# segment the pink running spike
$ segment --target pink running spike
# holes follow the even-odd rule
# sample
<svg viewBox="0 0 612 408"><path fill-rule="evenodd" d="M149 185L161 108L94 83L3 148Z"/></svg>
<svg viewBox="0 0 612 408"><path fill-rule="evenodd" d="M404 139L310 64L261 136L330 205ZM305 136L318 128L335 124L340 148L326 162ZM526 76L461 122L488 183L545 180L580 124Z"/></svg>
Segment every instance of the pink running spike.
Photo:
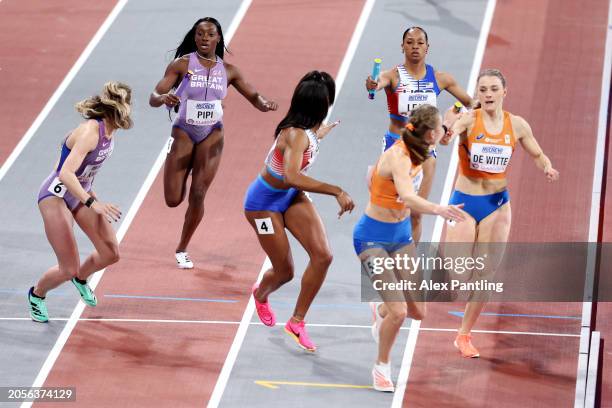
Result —
<svg viewBox="0 0 612 408"><path fill-rule="evenodd" d="M255 293L259 287L258 283L254 283L252 290L253 297L255 304L257 313L260 320L263 324L270 327L275 326L276 322L275 315L270 306L268 302L259 302L255 297Z"/></svg>
<svg viewBox="0 0 612 408"><path fill-rule="evenodd" d="M301 321L297 323L289 319L285 326L285 332L290 335L299 346L308 351L312 352L316 351L316 346L310 339L306 331L305 326L305 321Z"/></svg>

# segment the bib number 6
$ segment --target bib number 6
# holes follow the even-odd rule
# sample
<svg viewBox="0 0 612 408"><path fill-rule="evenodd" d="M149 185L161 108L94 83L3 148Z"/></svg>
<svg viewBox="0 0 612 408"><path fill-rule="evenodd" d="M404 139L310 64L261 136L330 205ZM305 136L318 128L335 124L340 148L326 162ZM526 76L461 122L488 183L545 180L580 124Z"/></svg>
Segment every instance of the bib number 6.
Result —
<svg viewBox="0 0 612 408"><path fill-rule="evenodd" d="M56 196L60 198L63 198L67 190L66 186L59 180L59 177L55 177L51 183L48 189L49 192Z"/></svg>

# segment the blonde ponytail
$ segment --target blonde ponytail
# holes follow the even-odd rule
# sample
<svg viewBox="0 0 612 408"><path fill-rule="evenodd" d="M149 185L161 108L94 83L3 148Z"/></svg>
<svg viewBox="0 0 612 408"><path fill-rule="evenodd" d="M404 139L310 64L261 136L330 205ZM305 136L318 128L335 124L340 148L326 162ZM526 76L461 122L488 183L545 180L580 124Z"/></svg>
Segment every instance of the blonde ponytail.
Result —
<svg viewBox="0 0 612 408"><path fill-rule="evenodd" d="M101 94L89 98L79 102L75 106L76 110L86 119L106 119L116 128L128 129L132 127L133 123L130 116L131 112L131 88L125 83L111 81L104 84Z"/></svg>

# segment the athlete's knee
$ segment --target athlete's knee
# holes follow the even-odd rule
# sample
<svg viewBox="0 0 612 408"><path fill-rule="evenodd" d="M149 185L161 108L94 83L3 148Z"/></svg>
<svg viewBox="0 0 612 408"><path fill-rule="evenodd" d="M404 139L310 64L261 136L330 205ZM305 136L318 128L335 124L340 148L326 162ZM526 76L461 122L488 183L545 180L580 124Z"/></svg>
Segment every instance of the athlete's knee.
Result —
<svg viewBox="0 0 612 408"><path fill-rule="evenodd" d="M292 280L294 276L295 271L293 262L289 259L290 260L286 260L283 264L283 268L284 274L287 280L288 281Z"/></svg>
<svg viewBox="0 0 612 408"><path fill-rule="evenodd" d="M119 261L120 257L119 247L117 243L109 240L104 242L104 246L98 249L98 256L97 263L104 267L117 263Z"/></svg>
<svg viewBox="0 0 612 408"><path fill-rule="evenodd" d="M419 320L419 321L424 319L426 315L426 310L424 305L422 306L415 306L411 311L409 314L410 318L415 320Z"/></svg>
<svg viewBox="0 0 612 408"><path fill-rule="evenodd" d="M193 187L190 192L189 197L189 201L190 205L202 205L204 201L208 188L203 186L199 186L197 187Z"/></svg>
<svg viewBox="0 0 612 408"><path fill-rule="evenodd" d="M278 275L280 280L282 284L286 283L290 281L294 278L294 266L292 262L287 260L273 266L274 272Z"/></svg>
<svg viewBox="0 0 612 408"><path fill-rule="evenodd" d="M182 203L183 199L183 197L175 195L165 195L165 201L167 206L171 208L174 208L178 206Z"/></svg>
<svg viewBox="0 0 612 408"><path fill-rule="evenodd" d="M333 260L333 254L327 248L323 248L315 251L313 251L311 258L311 262L319 267L319 268L327 270L331 264Z"/></svg>
<svg viewBox="0 0 612 408"><path fill-rule="evenodd" d="M108 246L108 250L106 258L107 264L107 265L111 265L117 263L120 259L120 253L118 244L114 243Z"/></svg>
<svg viewBox="0 0 612 408"><path fill-rule="evenodd" d="M387 309L388 311L387 316L393 323L401 325L408 316L407 305L402 302L392 302L387 305Z"/></svg>
<svg viewBox="0 0 612 408"><path fill-rule="evenodd" d="M293 269L289 270L284 270L281 276L280 282L283 284L290 282L294 277L294 273Z"/></svg>

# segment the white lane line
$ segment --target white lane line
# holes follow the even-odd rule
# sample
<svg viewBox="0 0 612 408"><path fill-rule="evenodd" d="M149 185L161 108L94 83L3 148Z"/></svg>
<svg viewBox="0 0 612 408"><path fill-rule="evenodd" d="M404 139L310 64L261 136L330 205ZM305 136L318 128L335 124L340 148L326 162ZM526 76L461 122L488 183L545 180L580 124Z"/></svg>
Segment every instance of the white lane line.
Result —
<svg viewBox="0 0 612 408"><path fill-rule="evenodd" d="M540 332L507 331L499 330L471 330L475 333L492 334L500 334L521 335L544 336L570 337L580 338L580 334L562 333ZM422 331L445 332L455 332L458 330L455 328L422 328L422 327L418 330Z"/></svg>
<svg viewBox="0 0 612 408"><path fill-rule="evenodd" d="M35 134L64 92L85 63L97 45L103 37L126 4L128 0L120 0L113 9L91 40L53 94L9 156L0 168L0 181L1 181Z"/></svg>
<svg viewBox="0 0 612 408"><path fill-rule="evenodd" d="M76 325L86 305L79 301L49 354L37 376L32 386L35 387L42 387L54 364L62 350L72 331ZM151 169L127 213L125 218L118 230L117 235L118 242L121 242L134 218L137 213L162 166L165 158L166 146L164 145L155 163ZM244 0L233 19L225 36L228 45L248 8L252 0ZM106 270L103 270L93 275L89 283L94 290ZM128 0L121 0L116 9L121 5L117 12L118 13ZM29 408L33 404L30 402L24 402L20 408Z"/></svg>
<svg viewBox="0 0 612 408"><path fill-rule="evenodd" d="M232 370L246 335L249 325L253 324L251 321L255 308L254 301L250 295L249 300L242 317L238 328L227 355L208 403L207 407L217 407L219 404L228 381ZM265 271L271 267L270 259L266 257L256 281L260 281Z"/></svg>
<svg viewBox="0 0 612 408"><path fill-rule="evenodd" d="M610 1L603 64L597 137L594 167L589 225L588 242L592 244L598 242L599 229L601 196L605 176L603 173L605 152L606 148L605 143L606 139L608 112L610 100L610 86L612 78L612 1ZM584 407L585 403L587 382L589 358L591 329L592 299L597 255L595 249L589 248L586 269L585 296L589 301L583 302L582 317L582 327L589 330L582 330L583 336L578 357L577 374L575 394L575 407Z"/></svg>
<svg viewBox="0 0 612 408"><path fill-rule="evenodd" d="M146 319L124 318L79 318L78 321L85 322L129 323L153 323L176 324L209 324L232 325L242 325L243 321L205 320L187 320L165 319ZM571 337L580 338L580 334L562 333L542 332L509 331L497 330L472 330L477 333L493 334L529 335L536 336ZM308 323L309 327L333 328L346 329L371 329L371 325L340 324L320 323ZM422 328L421 326L420 331L443 332L456 332L456 328ZM30 317L0 317L0 321L22 321L31 322ZM246 326L265 326L260 322L248 322ZM50 321L68 321L70 318L54 318ZM400 330L411 330L411 327L401 327Z"/></svg>
<svg viewBox="0 0 612 408"><path fill-rule="evenodd" d="M239 327L231 346L216 384L208 404L208 408L214 408L218 407L232 370L245 337L255 309L253 300L251 298L245 310ZM371 12L374 6L375 0L366 0L343 59L340 67L336 76L336 104L338 100L338 96L348 72L351 63ZM258 276L258 282L266 270L272 266L267 257ZM333 105L328 112L328 118L330 117L333 109Z"/></svg>
<svg viewBox="0 0 612 408"><path fill-rule="evenodd" d="M399 408L402 406L412 361L417 342L420 325L420 321L411 320L411 328L404 353L393 399L391 406L393 408ZM493 17L496 4L496 0L489 0L485 12L470 74L467 89L468 94L473 94L476 87L477 78L479 73ZM452 153L449 165L440 202L447 203L449 200L453 185L458 161L458 154L455 153L458 143L458 138L455 138L452 148ZM432 237L432 242L436 242L440 241L443 229L444 221L441 217L437 217L434 227Z"/></svg>

